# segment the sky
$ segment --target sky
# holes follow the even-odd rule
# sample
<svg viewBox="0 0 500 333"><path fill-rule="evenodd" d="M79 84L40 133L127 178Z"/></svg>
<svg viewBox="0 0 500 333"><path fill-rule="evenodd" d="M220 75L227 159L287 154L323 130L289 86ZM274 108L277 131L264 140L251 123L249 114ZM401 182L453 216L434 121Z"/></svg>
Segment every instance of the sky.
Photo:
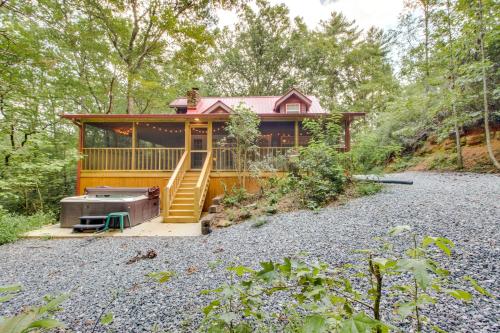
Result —
<svg viewBox="0 0 500 333"><path fill-rule="evenodd" d="M270 0L271 4L285 3L290 10L291 17L301 16L311 29L317 27L320 21L328 19L332 11L340 12L350 19L354 19L359 27L365 29L373 26L387 30L396 27L399 13L403 10L403 0ZM219 16L219 25L224 26L231 26L237 21L237 17L234 12L220 11Z"/></svg>

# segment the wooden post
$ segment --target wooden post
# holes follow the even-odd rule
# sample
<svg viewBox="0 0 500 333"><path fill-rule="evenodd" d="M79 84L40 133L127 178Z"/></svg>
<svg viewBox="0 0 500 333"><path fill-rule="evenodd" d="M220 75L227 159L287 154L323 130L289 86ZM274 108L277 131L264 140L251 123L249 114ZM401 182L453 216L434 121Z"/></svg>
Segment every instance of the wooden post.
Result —
<svg viewBox="0 0 500 333"><path fill-rule="evenodd" d="M208 122L207 135L207 151L212 151L212 129L213 131L212 121L210 121Z"/></svg>
<svg viewBox="0 0 500 333"><path fill-rule="evenodd" d="M132 125L132 148L131 169L134 170L136 169L136 147L137 143L136 128L136 122L133 122Z"/></svg>
<svg viewBox="0 0 500 333"><path fill-rule="evenodd" d="M297 120L296 120L294 124L294 144L295 148L298 148L299 146L299 124Z"/></svg>
<svg viewBox="0 0 500 333"><path fill-rule="evenodd" d="M81 183L80 185L81 179L82 159L83 158L79 158L77 164L76 184L75 189L76 195L80 195ZM83 152L84 142L85 123L81 123L78 127L79 128L79 132L78 151L81 156Z"/></svg>
<svg viewBox="0 0 500 333"><path fill-rule="evenodd" d="M185 121L185 151L188 153L186 157L187 159L187 164L190 165L191 165L191 152L190 154L191 148L191 132L190 123L187 121Z"/></svg>
<svg viewBox="0 0 500 333"><path fill-rule="evenodd" d="M345 149L343 149L347 152L350 151L350 118L346 118L344 121L344 145Z"/></svg>

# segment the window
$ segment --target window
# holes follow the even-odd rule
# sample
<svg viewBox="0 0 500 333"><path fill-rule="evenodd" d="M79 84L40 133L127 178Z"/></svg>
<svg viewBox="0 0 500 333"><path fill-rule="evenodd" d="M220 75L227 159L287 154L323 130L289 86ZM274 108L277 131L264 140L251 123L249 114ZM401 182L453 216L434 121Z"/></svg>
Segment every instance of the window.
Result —
<svg viewBox="0 0 500 333"><path fill-rule="evenodd" d="M300 113L300 104L298 103L288 103L290 104L286 104L286 113Z"/></svg>

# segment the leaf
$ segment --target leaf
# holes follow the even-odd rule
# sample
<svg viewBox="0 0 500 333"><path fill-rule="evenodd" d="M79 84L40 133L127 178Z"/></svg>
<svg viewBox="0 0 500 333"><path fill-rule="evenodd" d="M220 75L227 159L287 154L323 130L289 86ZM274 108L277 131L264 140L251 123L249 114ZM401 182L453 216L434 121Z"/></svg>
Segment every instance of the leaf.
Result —
<svg viewBox="0 0 500 333"><path fill-rule="evenodd" d="M230 271L236 272L235 273L236 275L240 277L244 275L246 273L254 273L255 271L247 267L243 266L236 266L232 267L230 267L226 268Z"/></svg>
<svg viewBox="0 0 500 333"><path fill-rule="evenodd" d="M450 256L451 254L451 249L455 246L453 242L450 240L446 238L442 237L436 237L426 236L422 241L422 245L423 247L427 247L432 244L436 245L442 251L447 255Z"/></svg>
<svg viewBox="0 0 500 333"><path fill-rule="evenodd" d="M253 332L253 331L252 327L249 324L242 322L240 323L234 327L233 331L236 333L249 333Z"/></svg>
<svg viewBox="0 0 500 333"><path fill-rule="evenodd" d="M112 323L114 319L114 316L112 312L108 312L103 316L101 317L100 322L103 325L108 325Z"/></svg>
<svg viewBox="0 0 500 333"><path fill-rule="evenodd" d="M11 294L9 295L8 295L0 297L0 303L6 302L13 298L16 295Z"/></svg>
<svg viewBox="0 0 500 333"><path fill-rule="evenodd" d="M340 333L371 333L372 330L381 324L378 321L370 317L363 312L359 312L350 318L341 322L341 326Z"/></svg>
<svg viewBox="0 0 500 333"><path fill-rule="evenodd" d="M203 312L205 315L206 316L211 313L214 309L218 308L220 304L220 300L215 300L211 302L203 309Z"/></svg>
<svg viewBox="0 0 500 333"><path fill-rule="evenodd" d="M425 259L400 259L397 264L397 268L400 270L411 272L414 276L418 286L424 290L428 287L431 281L431 277L429 273L430 268L431 268Z"/></svg>
<svg viewBox="0 0 500 333"><path fill-rule="evenodd" d="M328 327L327 323L325 318L319 315L310 315L305 318L303 326L301 328L301 332L306 333L317 333L326 332Z"/></svg>
<svg viewBox="0 0 500 333"><path fill-rule="evenodd" d="M415 308L415 302L408 302L406 303L402 303L397 307L396 312L404 319L413 313L413 312Z"/></svg>
<svg viewBox="0 0 500 333"><path fill-rule="evenodd" d="M64 324L60 322L55 319L49 318L45 318L47 319L43 319L35 321L30 324L28 328L35 328L52 329L58 327L64 327Z"/></svg>
<svg viewBox="0 0 500 333"><path fill-rule="evenodd" d="M435 325L431 326L431 328L435 331L439 333L447 333L446 331Z"/></svg>
<svg viewBox="0 0 500 333"><path fill-rule="evenodd" d="M13 293L18 292L22 290L22 286L19 284L14 284L16 285L0 286L0 293Z"/></svg>
<svg viewBox="0 0 500 333"><path fill-rule="evenodd" d="M163 271L159 272L152 272L147 274L148 277L160 283L165 283L169 281L174 275L174 272L168 271Z"/></svg>
<svg viewBox="0 0 500 333"><path fill-rule="evenodd" d="M465 280L470 282L473 288L478 292L486 296L491 297L492 297L492 294L478 284L478 282L471 277L469 276L465 276L464 278Z"/></svg>
<svg viewBox="0 0 500 333"><path fill-rule="evenodd" d="M472 299L472 295L468 292L463 290L455 289L457 290L447 290L446 292L450 295L457 299L462 300L466 302L470 301Z"/></svg>
<svg viewBox="0 0 500 333"><path fill-rule="evenodd" d="M389 231L389 235L394 236L396 236L402 233L407 231L411 231L411 227L407 225L401 225L393 227Z"/></svg>
<svg viewBox="0 0 500 333"><path fill-rule="evenodd" d="M231 323L232 321L237 319L238 317L235 313L231 312L228 312L220 314L219 318L227 324Z"/></svg>

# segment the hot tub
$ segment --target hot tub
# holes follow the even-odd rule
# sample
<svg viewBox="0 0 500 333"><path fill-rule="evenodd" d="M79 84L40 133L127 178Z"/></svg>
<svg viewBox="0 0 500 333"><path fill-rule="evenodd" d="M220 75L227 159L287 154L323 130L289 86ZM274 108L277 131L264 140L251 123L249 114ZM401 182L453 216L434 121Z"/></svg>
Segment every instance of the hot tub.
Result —
<svg viewBox="0 0 500 333"><path fill-rule="evenodd" d="M131 226L137 225L153 218L160 214L159 196L159 187L143 188L103 187L85 188L85 195L79 196L67 197L61 200L61 208L60 223L62 228L70 228L80 223L80 216L93 216L106 215L112 212L128 212L131 219Z"/></svg>

